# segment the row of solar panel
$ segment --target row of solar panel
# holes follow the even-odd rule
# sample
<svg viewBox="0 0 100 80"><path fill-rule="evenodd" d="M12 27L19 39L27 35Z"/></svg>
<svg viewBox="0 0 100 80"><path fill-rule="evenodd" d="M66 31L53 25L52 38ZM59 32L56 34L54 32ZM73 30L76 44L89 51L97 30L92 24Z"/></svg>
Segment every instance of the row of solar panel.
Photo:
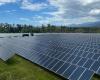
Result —
<svg viewBox="0 0 100 80"><path fill-rule="evenodd" d="M43 58L45 58L43 57L43 58L40 58L40 57L36 59L39 59L40 58L40 61L42 61ZM53 61L52 64L56 64ZM88 71L86 70L86 74ZM89 71L90 72L92 73L92 71ZM55 68L54 70L58 68ZM84 72L84 75L85 75L85 72ZM66 73L67 75L69 74ZM38 63L37 61L36 63ZM42 64L40 64L41 66ZM80 78L82 80L82 78ZM85 80L87 79L85 78ZM55 60L54 61L56 62ZM69 70L70 70L70 67ZM77 73L77 70L76 70ZM44 62L44 60L43 61ZM47 59L46 59L47 60ZM35 60L36 61L36 60ZM88 63L87 63L88 64ZM96 63L95 63L96 64ZM50 66L51 66L51 65ZM50 68L49 68L50 69ZM61 68L62 69L62 68ZM94 68L95 69L95 68ZM72 70L72 69L71 69ZM75 69L74 69L75 70ZM79 70L79 69L78 70ZM68 71L67 72L68 72ZM70 71L71 72L71 71ZM88 75L88 74L87 74ZM74 76L74 75L73 75ZM89 76L88 76L89 77ZM67 77L68 78L68 77ZM84 77L83 77L84 78Z"/></svg>
<svg viewBox="0 0 100 80"><path fill-rule="evenodd" d="M92 49L86 48L87 52L89 49L89 51L93 51L94 54L94 52L97 53L98 52L99 54L99 51L95 49L94 50ZM61 47L58 48L54 50L58 50L59 51ZM55 48L51 46L50 48ZM66 51L67 48L65 48ZM81 51L83 49L82 47ZM79 46L78 48L80 49ZM64 49L62 49L63 50L64 52Z"/></svg>
<svg viewBox="0 0 100 80"><path fill-rule="evenodd" d="M20 52L18 52L19 54L21 52L24 53L24 54L21 55L23 56L23 57L28 59L29 58L30 59L30 57L27 56L29 55L25 55L25 54L25 52L26 51L22 52L22 51L24 50L20 50L16 49ZM53 61L48 68L49 69L53 67L58 61L57 58L55 61L54 59L54 63ZM39 57L35 60L41 59L39 61L42 61L42 58L43 59L45 59L46 58L47 61L48 56L47 58L45 57L45 58L43 57L45 56L40 55L37 56ZM66 73L62 75L65 77L68 78L68 74ZM54 72L58 69L56 65L55 68L52 69ZM58 67L62 67L59 65L60 64L61 64L61 61L60 61L58 65L60 66ZM70 77L71 73L71 71L69 75ZM49 60L48 64L50 62ZM42 64L43 63L40 64L41 66ZM71 70L70 67L69 70ZM37 62L35 63L38 63L38 61ZM62 62L62 64L63 63L65 62ZM78 75L77 78L79 77ZM43 61L43 62L45 61L43 60ZM70 66L72 66L71 64ZM68 70L67 72L69 72ZM36 53L36 55L37 55L37 54ZM35 58L36 58L36 57L35 56ZM33 57L33 59L34 59L34 58ZM53 60L53 59L52 58L52 60ZM33 60L33 62L34 62L34 61ZM54 65L53 66L53 64L54 64ZM75 66L75 65L74 64L74 66ZM65 69L66 69L66 68L65 67ZM55 71L55 69L56 69L56 70ZM65 70L64 69L64 71L65 71Z"/></svg>
<svg viewBox="0 0 100 80"><path fill-rule="evenodd" d="M38 53L38 56L36 52L34 53L35 55L31 55L30 57L29 55L25 55L25 53L26 51L21 49L21 50L19 50L17 49L19 52L18 53L20 54L21 53L21 55L25 58L31 60L32 62L34 62L50 70L52 70L53 72L55 72L67 78L69 77L69 79L76 80L80 77L80 80L84 80L84 75L82 77L80 77L80 73L82 73L84 71L84 74L86 73L89 74L85 76L86 77L85 80L88 80L90 78L90 76L92 76L93 75L93 72L89 70L88 70L88 73L87 73L87 70L85 70L85 68L79 67L77 68L77 66L76 65L73 65L69 63L64 63L64 62L58 60L53 58L51 58ZM73 73L72 77L70 77L71 74L76 69L76 72ZM77 76L74 74L79 73L79 74L77 74ZM77 72L77 70L79 71ZM73 77L75 75L75 77ZM88 75L90 75L89 77ZM67 66L69 66L67 67ZM81 71L81 70L83 70ZM81 72L79 73L79 72ZM92 73L90 74L90 73ZM22 51L23 51L23 52ZM21 52L22 52L22 53ZM69 68L68 67L69 67ZM59 68L60 68L60 69ZM68 69L67 68L68 68ZM76 69L77 68L77 69ZM59 70L58 69L59 69ZM58 71L57 70L58 70ZM86 79L87 78L87 79Z"/></svg>
<svg viewBox="0 0 100 80"><path fill-rule="evenodd" d="M81 57L86 57L86 58L90 58L95 60L99 58L100 54L94 54L94 52L97 52L94 50L94 52L91 53L87 51L85 53L84 51L79 51L77 47L77 50L74 49L74 51L67 50L71 52L68 54L77 55ZM51 57L54 56L54 57L58 57L60 60L61 58L58 57L59 56L62 55L62 59L65 56L66 52L64 49L62 49L63 51L60 51L57 48L56 51L53 50L46 49L47 47L44 49L47 50L50 53L48 55L51 56ZM38 51L41 51L42 50L43 51L43 46L45 44L41 45L42 46L42 49L41 49L41 47L39 47L40 45L38 44L38 46L35 46L36 48L35 50L37 49ZM56 53L58 56L56 56ZM55 48L54 46L53 48ZM62 54L61 52L63 52ZM47 52L46 53L47 54ZM72 52L74 52L72 53ZM24 45L23 45L24 46ZM33 48L34 49L34 48ZM58 51L57 51L58 50ZM64 51L64 52L63 51ZM45 52L44 52L45 53Z"/></svg>
<svg viewBox="0 0 100 80"><path fill-rule="evenodd" d="M99 50L97 50L97 48L98 46L94 46L94 48L91 48L91 46L89 47L89 46L87 46L85 47L85 46L77 46L79 50L89 51L89 52L97 51L99 53L100 51ZM55 47L56 47L56 48L53 48L53 45L51 45L51 47L52 49L60 50L60 49L65 49L61 47L57 47L58 45L56 45L54 44ZM47 44L47 48L49 44ZM68 46L66 45L67 48L69 45ZM63 47L65 47L63 46ZM46 46L46 45L45 45ZM60 45L61 46L61 45ZM93 47L93 46L92 46ZM56 48L57 48L57 49ZM66 49L66 48L65 48ZM85 50L84 49L85 49Z"/></svg>
<svg viewBox="0 0 100 80"><path fill-rule="evenodd" d="M0 58L5 61L7 60L15 54L12 52L12 49L9 48L12 48L3 43L4 42L0 40Z"/></svg>
<svg viewBox="0 0 100 80"><path fill-rule="evenodd" d="M20 38L22 39L18 38L8 39L9 43L5 42L6 46L10 46L9 48L13 51L11 52L15 52L21 56L25 58L42 66L66 78L73 80L78 80L76 79L83 80L89 80L94 73L96 73L100 74L100 68L99 70L100 64L100 54L97 54L93 52L91 53L87 51L83 51L79 50L80 46L78 48L76 44L76 43L71 45L71 44L67 46L65 44L64 48L62 43L65 41L62 42L63 39L65 39L65 37L61 39L62 38L57 37L57 42L53 39L55 39L55 36L50 36L50 39L49 36L42 36L42 39L39 35L39 37L29 38L30 39L24 38ZM61 46L57 45L59 44L62 44ZM85 56L89 55L88 56L88 57ZM26 44L27 43L29 44Z"/></svg>

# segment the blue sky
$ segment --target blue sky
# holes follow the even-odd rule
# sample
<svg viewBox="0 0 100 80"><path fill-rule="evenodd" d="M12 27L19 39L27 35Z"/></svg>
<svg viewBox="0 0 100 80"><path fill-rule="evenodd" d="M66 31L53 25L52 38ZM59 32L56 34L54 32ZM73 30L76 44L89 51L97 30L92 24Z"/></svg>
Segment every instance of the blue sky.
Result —
<svg viewBox="0 0 100 80"><path fill-rule="evenodd" d="M47 24L51 23L49 24L61 25L74 24L78 24L88 22L92 22L99 21L100 19L100 0L0 0L0 24L1 22L6 23L6 22L9 23L13 23L18 24L16 23L25 24L29 24L36 25Z"/></svg>

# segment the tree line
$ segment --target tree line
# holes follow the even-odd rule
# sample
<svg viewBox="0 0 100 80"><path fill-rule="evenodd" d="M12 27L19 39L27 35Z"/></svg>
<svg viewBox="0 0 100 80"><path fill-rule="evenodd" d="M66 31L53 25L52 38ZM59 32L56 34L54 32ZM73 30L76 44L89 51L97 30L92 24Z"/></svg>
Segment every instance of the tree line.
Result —
<svg viewBox="0 0 100 80"><path fill-rule="evenodd" d="M77 27L63 26L59 26L51 25L49 24L45 26L46 25L39 26L35 27L37 26L22 24L12 24L4 23L0 23L0 33L49 33L47 32L51 33L55 32L56 33L100 33L100 27L81 27L83 26Z"/></svg>

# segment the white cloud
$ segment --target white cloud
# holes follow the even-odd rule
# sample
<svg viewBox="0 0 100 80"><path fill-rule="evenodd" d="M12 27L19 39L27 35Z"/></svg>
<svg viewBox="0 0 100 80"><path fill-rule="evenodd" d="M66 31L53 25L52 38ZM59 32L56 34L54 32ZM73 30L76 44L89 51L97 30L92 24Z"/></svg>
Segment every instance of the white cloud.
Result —
<svg viewBox="0 0 100 80"><path fill-rule="evenodd" d="M100 15L100 9L94 9L90 11L89 14L92 15Z"/></svg>
<svg viewBox="0 0 100 80"><path fill-rule="evenodd" d="M35 15L33 18L32 16L33 20L41 20L46 18L44 17L39 15Z"/></svg>
<svg viewBox="0 0 100 80"><path fill-rule="evenodd" d="M45 8L47 5L44 3L32 3L27 0L23 0L21 8L24 9L32 11L38 11Z"/></svg>
<svg viewBox="0 0 100 80"><path fill-rule="evenodd" d="M40 11L42 12L38 15L38 14L37 12L37 16L32 17L32 19L35 21L36 20L40 22L41 23L54 23L58 22L64 24L76 22L75 23L79 22L77 23L85 22L96 21L98 16L100 20L100 0L46 0L47 2L48 3L44 2L37 3L39 2L34 2L34 0L0 0L0 5L11 3L14 3L18 1L20 2L19 5L20 3L19 7L22 9L28 10L31 11ZM20 20L29 21L31 21L27 18L20 18ZM40 14L41 14L43 13L48 15L47 18L44 14L43 16L41 15ZM44 8L48 9L47 11L43 11L43 9L46 9ZM5 11L9 13L12 12L14 11L12 11ZM53 9L49 11L50 7L53 7L50 9Z"/></svg>
<svg viewBox="0 0 100 80"><path fill-rule="evenodd" d="M0 0L1 3L8 2L6 3L12 2L16 2L16 0Z"/></svg>
<svg viewBox="0 0 100 80"><path fill-rule="evenodd" d="M100 0L77 0L81 2L81 4L86 5L88 5L96 2L100 2Z"/></svg>
<svg viewBox="0 0 100 80"><path fill-rule="evenodd" d="M16 12L18 10L6 10L3 12L9 13Z"/></svg>
<svg viewBox="0 0 100 80"><path fill-rule="evenodd" d="M20 19L19 17L19 20L26 21L30 21L30 19L21 17Z"/></svg>
<svg viewBox="0 0 100 80"><path fill-rule="evenodd" d="M97 19L93 17L89 16L87 17L83 17L79 18L75 19L77 18L71 19L64 18L58 17L60 18L54 17L52 17L48 18L50 17L42 18L39 20L37 18L33 19L36 21L36 19L38 23L43 24L56 24L63 25L74 24L78 24L90 22L94 22L98 20Z"/></svg>
<svg viewBox="0 0 100 80"><path fill-rule="evenodd" d="M69 24L77 24L87 22L94 22L99 20L95 17L92 15L95 14L95 15L99 14L99 10L96 9L95 11L96 6L97 7L100 7L96 4L100 4L99 1L100 0L94 0L96 1L92 0L48 0L49 5L48 3L48 6L46 3L42 3L47 5L45 6L46 8L53 7L55 9L56 7L56 10L49 12L42 11L44 15L45 14L50 16L47 16L37 15L32 18L34 23L34 21L40 24L47 24L51 23L51 24L55 23L53 24L57 23L66 25ZM27 3L25 4L27 4L27 8L26 9L34 11L40 10L44 8L42 5L41 7L39 6L39 9L34 7L33 6L34 4L29 2ZM31 5L32 4L32 6L28 6L30 5L29 4ZM26 0L25 0L26 2L28 1ZM38 6L38 5L34 5L36 6ZM37 4L39 3L34 3ZM53 17L50 17L51 16Z"/></svg>
<svg viewBox="0 0 100 80"><path fill-rule="evenodd" d="M0 3L0 6L4 4L5 3Z"/></svg>
<svg viewBox="0 0 100 80"><path fill-rule="evenodd" d="M73 22L77 23L78 22L79 23L84 22L88 22L97 21L98 19L94 16L92 15L99 15L96 17L100 17L100 10L94 8L100 8L100 0L48 0L50 6L52 6L58 9L55 10L55 11L44 13L47 14L54 16L52 17L53 19L52 20L58 21L66 23L73 23Z"/></svg>
<svg viewBox="0 0 100 80"><path fill-rule="evenodd" d="M3 5L9 3L14 3L19 0L0 0L0 5Z"/></svg>
<svg viewBox="0 0 100 80"><path fill-rule="evenodd" d="M55 8L58 8L56 12L55 12L51 14L58 15L56 14L60 15L58 14L64 14L66 10L67 10L66 5L68 1L69 0L49 0L47 1L51 4L50 5L57 7Z"/></svg>

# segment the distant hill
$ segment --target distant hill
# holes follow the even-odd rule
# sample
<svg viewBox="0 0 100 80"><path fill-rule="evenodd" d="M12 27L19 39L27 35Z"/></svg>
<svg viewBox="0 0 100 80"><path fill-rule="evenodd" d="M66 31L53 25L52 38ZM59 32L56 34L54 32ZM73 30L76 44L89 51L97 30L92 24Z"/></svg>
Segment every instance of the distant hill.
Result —
<svg viewBox="0 0 100 80"><path fill-rule="evenodd" d="M91 22L80 24L72 24L68 26L72 27L100 27L100 21L96 21L98 22Z"/></svg>

